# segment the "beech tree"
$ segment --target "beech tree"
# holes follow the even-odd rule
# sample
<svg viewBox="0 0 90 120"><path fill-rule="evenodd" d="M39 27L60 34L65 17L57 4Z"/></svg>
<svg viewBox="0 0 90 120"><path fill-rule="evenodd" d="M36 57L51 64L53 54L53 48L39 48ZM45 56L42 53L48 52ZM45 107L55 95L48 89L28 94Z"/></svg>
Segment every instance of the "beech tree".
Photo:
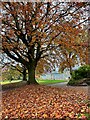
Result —
<svg viewBox="0 0 90 120"><path fill-rule="evenodd" d="M64 45L64 44L68 46L69 44L73 45L67 41L69 40L65 40L65 35L68 34L71 38L72 36L72 44L73 42L73 35L72 35L68 32L69 30L73 31L74 36L78 36L78 33L82 32L82 27L80 26L83 22L87 20L85 16L80 24L80 20L82 15L83 8L87 6L88 3L69 3L57 2L53 1L55 2L7 2L2 2L2 9L3 11L2 16L3 14L2 21L2 47L3 52L7 54L7 56L11 58L25 66L28 71L28 84L33 84L37 83L35 79L35 71L37 66L41 64L42 66L42 61L48 61L48 55L50 59L50 57L54 56L54 59L56 54L58 54L61 49L60 47ZM63 39L60 38L63 36ZM76 45L74 45L75 49Z"/></svg>

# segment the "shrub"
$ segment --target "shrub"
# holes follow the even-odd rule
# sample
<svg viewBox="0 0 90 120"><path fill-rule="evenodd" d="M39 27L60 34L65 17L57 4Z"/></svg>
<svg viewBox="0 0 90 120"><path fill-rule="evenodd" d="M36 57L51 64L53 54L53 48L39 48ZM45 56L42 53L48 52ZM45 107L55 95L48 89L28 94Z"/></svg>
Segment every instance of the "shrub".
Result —
<svg viewBox="0 0 90 120"><path fill-rule="evenodd" d="M79 69L72 72L72 77L71 75L72 79L76 80L85 78L89 78L90 76L89 77L90 73L90 65L83 65L85 66L81 66Z"/></svg>
<svg viewBox="0 0 90 120"><path fill-rule="evenodd" d="M70 81L69 80L68 85L78 85L85 82L89 85L90 85L90 79L87 78L90 78L90 65L83 65L85 66L81 66L78 70L73 71L72 74ZM86 79L85 80L85 78L86 78Z"/></svg>

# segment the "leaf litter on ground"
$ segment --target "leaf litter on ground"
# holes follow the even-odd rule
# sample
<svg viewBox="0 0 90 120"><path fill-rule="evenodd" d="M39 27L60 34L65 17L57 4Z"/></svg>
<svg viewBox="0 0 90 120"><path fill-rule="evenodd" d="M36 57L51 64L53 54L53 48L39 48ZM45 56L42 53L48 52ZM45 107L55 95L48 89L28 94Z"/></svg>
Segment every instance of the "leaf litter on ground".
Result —
<svg viewBox="0 0 90 120"><path fill-rule="evenodd" d="M20 88L17 88L13 90L9 90L2 93L2 120L6 119L11 120L15 119L26 120L32 119L33 120L42 119L40 120L48 119L46 120L61 119L65 119L67 120L74 119L72 120L77 119L88 120L87 115L89 112L90 111L88 105L88 88L86 87L60 87L62 88L53 87L42 85L27 85Z"/></svg>

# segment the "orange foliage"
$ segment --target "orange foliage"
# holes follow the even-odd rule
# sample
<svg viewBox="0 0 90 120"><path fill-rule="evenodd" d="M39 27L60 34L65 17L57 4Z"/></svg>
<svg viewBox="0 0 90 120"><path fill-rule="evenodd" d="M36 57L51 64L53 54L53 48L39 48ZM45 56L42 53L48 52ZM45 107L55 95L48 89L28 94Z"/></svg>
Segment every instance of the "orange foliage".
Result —
<svg viewBox="0 0 90 120"><path fill-rule="evenodd" d="M32 2L14 2L2 2L3 15L2 20L2 43L3 51L11 58L24 65L28 70L30 72L29 68L30 70L31 65L35 65L31 68L39 66L42 68L43 61L44 61L44 65L48 63L48 59L52 64L56 61L55 59L58 59L55 57L60 55L60 50L62 51L65 49L71 50L76 52L77 55L80 52L81 59L83 57L81 52L83 52L84 51L80 51L82 48L80 40L79 43L77 38L82 31L82 26L76 24L80 24L80 19L83 19L82 15L84 11L83 11L82 7L85 7L87 3L86 3L82 5L82 3L79 4L75 3L56 3ZM55 60L50 60L50 57L54 59Z"/></svg>

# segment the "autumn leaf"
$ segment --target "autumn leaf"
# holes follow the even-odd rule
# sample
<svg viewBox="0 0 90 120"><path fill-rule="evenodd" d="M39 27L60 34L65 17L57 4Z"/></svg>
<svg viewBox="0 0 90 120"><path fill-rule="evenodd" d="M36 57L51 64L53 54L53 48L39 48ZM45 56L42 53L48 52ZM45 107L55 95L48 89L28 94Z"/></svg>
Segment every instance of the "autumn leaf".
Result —
<svg viewBox="0 0 90 120"><path fill-rule="evenodd" d="M7 119L5 118L12 119L10 118L25 119L46 119L62 119L67 118L68 120L68 116L71 119L78 119L78 118L87 120L87 116L84 114L88 114L89 112L88 106L88 102L84 102L89 100L88 99L87 93L88 95L88 88L84 87L63 87L59 88L46 86L36 85L27 85L25 86L18 88L12 90L4 91L2 95L2 103L3 107L2 112L2 120Z"/></svg>

